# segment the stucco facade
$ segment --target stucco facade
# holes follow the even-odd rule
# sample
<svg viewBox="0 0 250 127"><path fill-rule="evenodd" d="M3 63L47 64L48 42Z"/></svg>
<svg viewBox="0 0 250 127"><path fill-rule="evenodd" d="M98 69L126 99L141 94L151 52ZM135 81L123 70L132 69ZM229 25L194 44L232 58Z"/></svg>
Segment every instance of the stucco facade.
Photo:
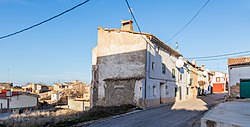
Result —
<svg viewBox="0 0 250 127"><path fill-rule="evenodd" d="M22 95L17 95L6 98L0 98L0 104L2 109L9 109L22 108L33 107L37 107L38 105L38 97L34 95L35 96L31 95L21 94Z"/></svg>
<svg viewBox="0 0 250 127"><path fill-rule="evenodd" d="M226 88L228 76L226 73L222 72L212 72L213 76L212 80L213 88L213 92L225 92L226 90Z"/></svg>
<svg viewBox="0 0 250 127"><path fill-rule="evenodd" d="M229 67L229 78L230 76L229 81L229 85L232 86L240 83L240 79L250 79L250 72L249 74L250 70L250 65L243 65L241 66L236 66L232 67L234 66Z"/></svg>
<svg viewBox="0 0 250 127"><path fill-rule="evenodd" d="M130 26L123 29L124 23L121 30L113 29L98 28L98 42L96 47L92 51L92 94L91 98L92 106L100 105L103 106L107 106L127 104L134 104L142 107L146 107L158 105L162 103L166 103L171 102L188 99L188 95L190 94L190 89L188 83L189 74L187 66L181 69L176 68L175 64L178 58L182 55L151 34L141 33L132 31L132 27ZM128 24L132 25L130 20Z"/></svg>

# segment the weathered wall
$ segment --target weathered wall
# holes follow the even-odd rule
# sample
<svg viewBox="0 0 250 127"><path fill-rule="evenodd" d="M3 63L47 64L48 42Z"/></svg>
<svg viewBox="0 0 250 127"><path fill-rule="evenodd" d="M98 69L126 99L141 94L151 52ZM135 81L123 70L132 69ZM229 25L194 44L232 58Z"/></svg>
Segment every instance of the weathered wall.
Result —
<svg viewBox="0 0 250 127"><path fill-rule="evenodd" d="M19 96L15 96L11 97L10 106L10 108L14 108L29 107L33 107L37 106L38 102L37 99L38 101L37 97L26 95L17 95Z"/></svg>
<svg viewBox="0 0 250 127"><path fill-rule="evenodd" d="M133 105L139 104L142 96L142 80L131 79L127 79L125 80L115 80L105 81L105 92L104 103L102 103L106 106L110 106L128 104L135 104Z"/></svg>
<svg viewBox="0 0 250 127"><path fill-rule="evenodd" d="M133 34L126 32L109 31L99 28L98 31L98 42L97 47L92 50L93 55L92 64L93 64L92 69L92 73L93 73L92 77L94 77L92 83L92 92L93 104L95 105L98 103L97 100L105 100L105 90L104 86L105 84L104 80L111 78L122 78L145 77L145 53L146 45L145 40L142 39L140 34ZM102 103L104 102L99 102Z"/></svg>
<svg viewBox="0 0 250 127"><path fill-rule="evenodd" d="M186 87L190 87L187 84L189 80L187 70L186 66L182 75L182 80L180 80L180 76L181 72L175 67L175 63L178 58L168 51L166 51L167 48L162 49L162 44L154 42L154 45L145 35L141 35L147 40L149 44L147 44L140 34L138 34L116 30L110 30L99 28L98 31L98 42L97 47L92 50L93 55L92 66L92 78L93 76L92 85L92 98L94 105L120 105L122 101L126 103L131 103L133 102L140 103L145 99L145 106L150 105L156 105L163 103L171 102L175 101L175 88L177 88L177 99L179 95L179 85L181 89L182 100L188 99ZM121 79L139 78L145 79L140 82L136 81L133 82L128 80L118 80ZM119 89L115 89L115 86L121 84L125 87L129 87L125 90ZM162 63L164 63L166 67L166 72L164 75L162 72ZM175 69L175 77L177 78L172 78L172 69ZM155 68L151 69L153 61L155 64ZM121 96L126 96L125 100L121 100ZM153 94L153 87L155 87L155 94ZM111 95L120 95L115 97ZM179 53L174 52L175 55ZM114 103L110 101L115 100ZM132 97L132 93L134 94ZM189 93L190 95L190 88Z"/></svg>
<svg viewBox="0 0 250 127"><path fill-rule="evenodd" d="M231 67L231 70L229 67L229 85L232 86L238 84L236 83L240 83L240 79L250 79L250 72L249 74L250 70L250 66L238 66L236 67Z"/></svg>
<svg viewBox="0 0 250 127"><path fill-rule="evenodd" d="M0 108L1 110L1 106L2 104L2 109L7 108L8 108L7 105L7 99L0 99Z"/></svg>
<svg viewBox="0 0 250 127"><path fill-rule="evenodd" d="M199 85L198 82L198 77L197 79L198 73L198 72L196 68L192 66L190 66L190 78L192 78L191 83L191 88L190 93L191 91L191 96L192 98L196 98L198 93L198 89L197 89Z"/></svg>
<svg viewBox="0 0 250 127"><path fill-rule="evenodd" d="M125 80L109 81L105 81L105 94L104 101L105 106L121 105L124 104L136 104L133 102L134 98L134 92L136 80L132 79L131 80L129 79L130 80Z"/></svg>
<svg viewBox="0 0 250 127"><path fill-rule="evenodd" d="M79 100L75 100L71 98L68 98L68 108L72 110L78 111L82 111L89 110L90 106L90 102L88 101Z"/></svg>

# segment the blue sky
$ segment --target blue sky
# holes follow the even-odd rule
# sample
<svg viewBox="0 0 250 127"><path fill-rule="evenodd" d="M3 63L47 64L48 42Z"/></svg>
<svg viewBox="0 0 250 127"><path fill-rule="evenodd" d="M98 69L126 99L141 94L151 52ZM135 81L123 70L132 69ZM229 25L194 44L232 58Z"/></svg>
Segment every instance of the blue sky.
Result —
<svg viewBox="0 0 250 127"><path fill-rule="evenodd" d="M10 70L9 80L17 84L23 84L29 82L42 82L50 84L54 82L62 81L67 81L76 79L88 82L91 82L91 51L97 42L97 30L98 26L110 28L120 28L120 19L131 19L124 0L91 0L89 3L71 12L40 26L20 34L4 39L0 40L1 49L0 52L0 81L8 81L8 67ZM179 42L180 52L186 57L204 56L236 52L249 50L250 45L249 41L250 25L250 0L211 0L204 10L198 16L186 29L167 44L174 47L176 41ZM206 0L156 0L152 1L138 0L129 0L142 31L156 35L163 41L167 40L189 21L196 12L202 7ZM22 29L51 17L83 1L84 0L0 0L0 37ZM227 71L227 60L217 60L215 61L198 62L199 66L204 63L206 68L212 70Z"/></svg>

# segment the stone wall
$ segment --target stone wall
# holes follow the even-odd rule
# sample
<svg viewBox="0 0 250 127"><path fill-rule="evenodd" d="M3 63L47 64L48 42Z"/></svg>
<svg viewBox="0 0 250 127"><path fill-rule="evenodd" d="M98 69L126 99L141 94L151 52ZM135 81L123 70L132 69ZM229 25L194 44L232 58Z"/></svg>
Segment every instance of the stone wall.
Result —
<svg viewBox="0 0 250 127"><path fill-rule="evenodd" d="M72 110L78 111L82 111L89 110L90 106L90 102L88 101L79 100L75 100L71 98L68 98L68 108Z"/></svg>
<svg viewBox="0 0 250 127"><path fill-rule="evenodd" d="M116 105L117 106L125 104L135 104L133 100L134 100L134 92L135 84L136 80L134 79L130 79L126 80L122 80L112 81L114 80L109 81L105 81L105 94L104 105L107 106L112 106Z"/></svg>

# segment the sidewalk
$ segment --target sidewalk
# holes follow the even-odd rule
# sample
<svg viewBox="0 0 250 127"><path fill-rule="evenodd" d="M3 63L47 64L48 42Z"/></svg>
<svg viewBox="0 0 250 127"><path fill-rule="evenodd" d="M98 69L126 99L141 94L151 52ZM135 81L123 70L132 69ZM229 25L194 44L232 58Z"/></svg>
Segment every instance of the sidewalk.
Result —
<svg viewBox="0 0 250 127"><path fill-rule="evenodd" d="M219 105L213 109L208 112L205 116L201 118L201 127L211 127L209 126L218 127L225 126L234 127L249 127L250 125L250 111L249 109L250 105L250 101L231 101L233 102L229 102L223 103Z"/></svg>
<svg viewBox="0 0 250 127"><path fill-rule="evenodd" d="M171 109L174 110L181 110L179 109L190 110L205 111L207 110L212 106L218 102L219 103L222 99L224 96L224 94L212 94L205 96L201 96L195 99L190 99L185 101L177 102L175 103Z"/></svg>
<svg viewBox="0 0 250 127"><path fill-rule="evenodd" d="M208 110L207 103L200 99L191 99L184 101L180 102L176 102L171 109L174 110L192 110L203 111Z"/></svg>

